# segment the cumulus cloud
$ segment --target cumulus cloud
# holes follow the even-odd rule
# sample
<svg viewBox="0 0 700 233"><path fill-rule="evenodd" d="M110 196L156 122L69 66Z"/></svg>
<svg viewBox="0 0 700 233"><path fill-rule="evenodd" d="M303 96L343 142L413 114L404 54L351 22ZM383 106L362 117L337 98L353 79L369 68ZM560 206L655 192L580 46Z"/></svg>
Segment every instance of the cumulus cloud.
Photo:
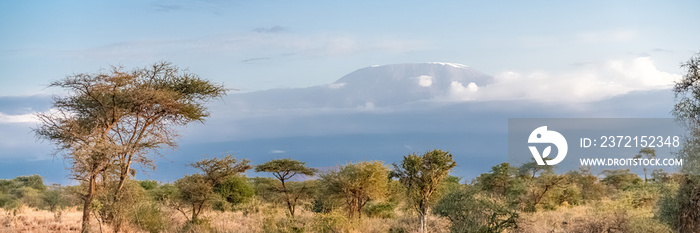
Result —
<svg viewBox="0 0 700 233"><path fill-rule="evenodd" d="M424 75L422 75L418 77L418 84L423 87L430 87L432 84L432 79L434 79L430 76Z"/></svg>
<svg viewBox="0 0 700 233"><path fill-rule="evenodd" d="M478 85L473 82L471 82L465 87L461 82L457 81L452 81L450 87L449 94L450 94L452 98L454 98L458 100L472 100L476 97L476 93L478 90Z"/></svg>
<svg viewBox="0 0 700 233"><path fill-rule="evenodd" d="M542 102L553 102L574 103L593 102L636 91L642 91L666 89L670 87L682 76L658 70L649 57L640 57L632 60L612 60L599 64L588 64L579 70L559 73L539 72L522 73L510 71L496 75L492 84L481 87L475 85L471 88L460 83L452 82L450 94L454 100L530 100Z"/></svg>

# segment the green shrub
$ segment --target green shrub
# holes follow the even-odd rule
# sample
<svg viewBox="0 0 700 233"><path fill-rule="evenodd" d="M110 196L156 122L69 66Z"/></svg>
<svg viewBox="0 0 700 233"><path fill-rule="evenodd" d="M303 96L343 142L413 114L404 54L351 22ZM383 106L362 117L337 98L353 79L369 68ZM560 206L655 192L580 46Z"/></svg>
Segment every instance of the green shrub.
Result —
<svg viewBox="0 0 700 233"><path fill-rule="evenodd" d="M8 194L0 194L0 207L8 210L11 209L16 209L20 208L23 204L21 200L12 195Z"/></svg>
<svg viewBox="0 0 700 233"><path fill-rule="evenodd" d="M166 230L171 223L168 218L164 215L159 205L155 203L144 203L137 206L134 210L131 216L130 222L135 225L144 230L152 233L163 232Z"/></svg>
<svg viewBox="0 0 700 233"><path fill-rule="evenodd" d="M491 193L488 191L484 192L475 187L469 186L464 187L448 194L437 203L433 210L433 212L448 219L453 223L450 229L453 232L502 232L512 228L517 228L517 224L518 214L510 208L508 204L501 195Z"/></svg>
<svg viewBox="0 0 700 233"><path fill-rule="evenodd" d="M159 184L159 182L154 180L142 180L144 181L139 181L139 185L144 189L148 191L148 190L152 190L158 188Z"/></svg>
<svg viewBox="0 0 700 233"><path fill-rule="evenodd" d="M384 202L382 203L370 203L365 206L364 211L365 215L369 217L385 218L394 218L396 214L395 215L394 209L398 206L394 203Z"/></svg>
<svg viewBox="0 0 700 233"><path fill-rule="evenodd" d="M240 204L245 202L249 200L255 194L255 190L252 184L248 180L245 176L229 176L222 184L217 184L214 188L214 192L218 193L222 197L228 202L234 205Z"/></svg>

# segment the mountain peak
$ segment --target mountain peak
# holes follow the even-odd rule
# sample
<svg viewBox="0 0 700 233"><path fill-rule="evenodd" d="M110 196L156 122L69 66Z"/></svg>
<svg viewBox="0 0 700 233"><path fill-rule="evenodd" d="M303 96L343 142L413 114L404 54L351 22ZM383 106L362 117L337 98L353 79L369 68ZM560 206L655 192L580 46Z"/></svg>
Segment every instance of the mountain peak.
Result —
<svg viewBox="0 0 700 233"><path fill-rule="evenodd" d="M456 92L476 92L479 87L487 85L493 82L493 78L465 65L455 63L439 62L427 62L425 63L413 63L393 64L367 67L356 70L329 84L306 88L272 90L249 94L248 97L268 102L272 108L306 108L310 107L331 108L371 108L384 106L399 105L417 101L422 101L440 99L447 99Z"/></svg>

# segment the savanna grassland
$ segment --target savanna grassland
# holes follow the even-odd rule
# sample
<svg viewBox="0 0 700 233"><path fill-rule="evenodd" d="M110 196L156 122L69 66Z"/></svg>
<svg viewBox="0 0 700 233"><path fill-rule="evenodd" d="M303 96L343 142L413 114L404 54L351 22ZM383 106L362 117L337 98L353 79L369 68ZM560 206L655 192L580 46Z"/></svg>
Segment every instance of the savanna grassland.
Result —
<svg viewBox="0 0 700 233"><path fill-rule="evenodd" d="M246 177L240 174L229 175L224 181L197 195L209 196L202 203L202 212L193 218L192 213L199 200L188 197L183 178L173 183L164 183L148 180L142 181L132 180L127 186L125 204L118 207L123 216L109 218L112 206L102 204L109 202L109 195L100 194L93 202L90 225L90 232L114 232L114 221L121 221L120 232L420 232L420 220L416 206L407 189L398 179L392 178L389 167L378 161L343 165L316 178L299 181L285 181L289 194L298 195L293 218L279 180L267 177ZM672 216L677 210L679 183L683 176L664 173L658 170L646 181L627 170L606 171L602 179L585 169L558 175L546 167L529 163L517 168L505 163L493 167L491 171L467 182L448 175L437 189L433 200L429 202L429 212L426 218L426 231L431 232L672 232L677 221ZM81 186L44 186L41 177L35 175L0 181L1 228L3 232L79 232L81 228ZM362 186L375 186L378 195L367 195L360 198L367 201L356 213L349 204L352 196L332 188L338 182L327 175L352 174L341 179L361 181ZM377 171L382 177L374 183L365 179ZM367 168L347 172L354 167L375 166L376 170ZM221 161L226 159L213 158L209 160ZM343 185L352 187L352 182Z"/></svg>

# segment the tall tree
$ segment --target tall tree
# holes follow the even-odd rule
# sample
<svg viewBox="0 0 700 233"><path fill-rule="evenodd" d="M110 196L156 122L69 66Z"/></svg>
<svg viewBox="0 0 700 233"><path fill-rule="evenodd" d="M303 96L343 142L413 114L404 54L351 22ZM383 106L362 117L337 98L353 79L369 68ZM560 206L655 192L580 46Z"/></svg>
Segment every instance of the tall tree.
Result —
<svg viewBox="0 0 700 233"><path fill-rule="evenodd" d="M678 153L679 157L683 160L683 166L681 170L684 174L677 196L678 206L680 207L677 214L678 218L678 231L683 232L700 232L700 188L700 155L700 123L700 53L697 53L680 66L687 71L679 82L677 81L673 90L675 94L676 102L673 111L674 116L681 122L685 124L689 132L689 136L683 143L683 147Z"/></svg>
<svg viewBox="0 0 700 233"><path fill-rule="evenodd" d="M408 196L411 200L419 215L419 223L421 232L426 232L427 228L426 219L430 205L433 200L433 195L438 189L443 181L456 165L456 163L449 152L440 150L433 150L421 155L412 154L405 156L400 165L394 164L393 176L398 178L401 183L406 187Z"/></svg>
<svg viewBox="0 0 700 233"><path fill-rule="evenodd" d="M647 147L640 150L639 153L633 158L640 159L644 158L648 159L652 159L656 157L656 151L652 148ZM648 179L647 178L647 166L645 166L643 167L644 175L644 182L646 183Z"/></svg>
<svg viewBox="0 0 700 233"><path fill-rule="evenodd" d="M334 170L322 174L320 182L321 188L325 195L344 201L349 219L356 216L361 217L362 209L369 201L384 198L388 192L389 170L382 162L378 161L372 162L365 161L357 163L351 163Z"/></svg>
<svg viewBox="0 0 700 233"><path fill-rule="evenodd" d="M214 98L222 97L227 92L223 86L200 78L167 62L160 62L148 67L126 71L121 67L112 67L107 72L75 74L54 82L48 86L63 88L68 94L63 97L54 97L53 112L36 114L42 123L35 131L39 138L49 140L56 144L58 153L71 163L71 171L74 178L85 183L87 187L84 197L83 220L83 232L87 231L90 207L99 176L104 180L114 176L117 183L112 191L114 195L114 204L118 203L123 186L133 173L132 164L138 163L145 167L155 168L150 155L164 147L176 148L177 127L196 121L201 122L210 114L204 104ZM118 222L114 231L120 231Z"/></svg>
<svg viewBox="0 0 700 233"><path fill-rule="evenodd" d="M294 191L287 183L297 175L313 176L318 170L306 166L304 162L287 158L284 159L276 159L254 167L256 172L267 172L272 173L274 177L280 181L281 187L279 191L283 193L284 199L287 205L290 216L293 218L295 214L295 210L299 200L306 192L307 188L305 184L300 188Z"/></svg>

